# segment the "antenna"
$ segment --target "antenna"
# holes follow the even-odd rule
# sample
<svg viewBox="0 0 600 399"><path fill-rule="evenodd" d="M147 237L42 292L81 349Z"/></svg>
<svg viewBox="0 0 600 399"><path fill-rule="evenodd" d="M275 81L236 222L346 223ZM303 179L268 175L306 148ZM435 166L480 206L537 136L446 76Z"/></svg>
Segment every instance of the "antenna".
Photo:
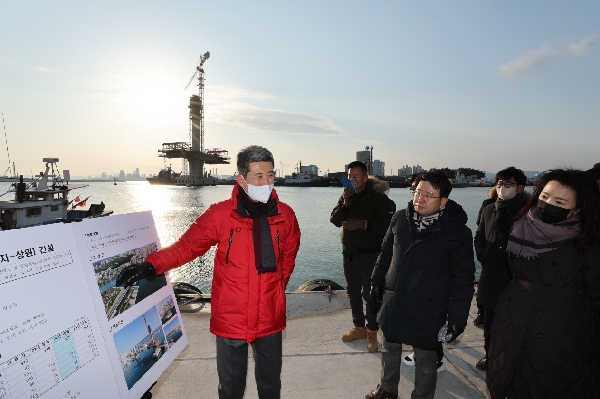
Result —
<svg viewBox="0 0 600 399"><path fill-rule="evenodd" d="M3 128L4 126L5 139L7 151L8 159L8 170L10 170L11 163L10 161L10 157L7 140L6 128L5 127L4 115L2 112ZM14 165L13 168L14 170Z"/></svg>

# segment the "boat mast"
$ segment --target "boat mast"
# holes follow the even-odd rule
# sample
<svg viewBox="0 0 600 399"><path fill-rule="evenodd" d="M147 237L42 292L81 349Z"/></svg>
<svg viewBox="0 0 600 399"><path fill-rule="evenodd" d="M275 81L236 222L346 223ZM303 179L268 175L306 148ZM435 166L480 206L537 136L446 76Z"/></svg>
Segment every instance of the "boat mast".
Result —
<svg viewBox="0 0 600 399"><path fill-rule="evenodd" d="M4 115L2 112L3 128L4 126L5 139L7 152L8 158L8 170L10 171L11 162L10 161L10 157L7 140L6 128L5 127ZM13 164L13 176L16 176L15 172L14 163Z"/></svg>

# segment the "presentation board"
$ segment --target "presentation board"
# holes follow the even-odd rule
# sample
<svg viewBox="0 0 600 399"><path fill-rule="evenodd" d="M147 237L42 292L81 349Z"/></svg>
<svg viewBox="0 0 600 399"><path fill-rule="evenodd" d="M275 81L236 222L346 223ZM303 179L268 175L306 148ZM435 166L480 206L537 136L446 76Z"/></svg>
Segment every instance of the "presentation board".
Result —
<svg viewBox="0 0 600 399"><path fill-rule="evenodd" d="M51 398L110 398L139 399L184 348L188 341L168 276L161 275L151 281L145 279L128 288L118 287L114 283L120 271L129 264L143 261L149 253L157 250L160 245L151 212L140 212L85 220L76 223L48 225L0 232L0 399Z"/></svg>

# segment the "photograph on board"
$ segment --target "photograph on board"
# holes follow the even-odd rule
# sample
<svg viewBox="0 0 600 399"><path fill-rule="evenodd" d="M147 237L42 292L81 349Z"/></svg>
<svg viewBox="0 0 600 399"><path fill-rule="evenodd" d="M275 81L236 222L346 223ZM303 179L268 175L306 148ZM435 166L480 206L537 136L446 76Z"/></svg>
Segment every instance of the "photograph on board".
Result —
<svg viewBox="0 0 600 399"><path fill-rule="evenodd" d="M113 337L117 350L128 389L131 389L154 364L159 361L162 355L168 350L169 346L166 341L161 322L156 306L153 307L132 321L114 334Z"/></svg>
<svg viewBox="0 0 600 399"><path fill-rule="evenodd" d="M126 251L120 254L102 259L92 263L94 268L97 282L105 308L106 315L109 320L122 313L129 308L160 289L167 285L165 276L161 274L151 281L147 279L142 279L130 287L124 287L116 286L115 282L121 270L133 263L138 263L143 262L147 255L157 250L157 244L153 243L142 247Z"/></svg>
<svg viewBox="0 0 600 399"><path fill-rule="evenodd" d="M157 304L158 311L163 325L169 321L172 317L176 315L175 301L171 295L167 296L167 297Z"/></svg>
<svg viewBox="0 0 600 399"><path fill-rule="evenodd" d="M163 329L169 348L173 346L183 335L182 329L178 315L173 320L163 327Z"/></svg>

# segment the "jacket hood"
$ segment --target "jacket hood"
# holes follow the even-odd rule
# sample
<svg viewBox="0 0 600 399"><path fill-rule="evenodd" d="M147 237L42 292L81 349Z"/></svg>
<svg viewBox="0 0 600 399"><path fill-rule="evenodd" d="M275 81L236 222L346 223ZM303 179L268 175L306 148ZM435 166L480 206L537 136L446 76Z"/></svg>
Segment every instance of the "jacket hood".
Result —
<svg viewBox="0 0 600 399"><path fill-rule="evenodd" d="M442 215L442 219L444 223L452 225L454 227L458 227L466 225L468 217L461 205L450 199L449 199L444 209L444 214Z"/></svg>
<svg viewBox="0 0 600 399"><path fill-rule="evenodd" d="M372 189L377 192L381 194L387 194L390 189L389 183L385 180L381 180L373 176L369 176L368 179L368 183L370 182L372 185Z"/></svg>

